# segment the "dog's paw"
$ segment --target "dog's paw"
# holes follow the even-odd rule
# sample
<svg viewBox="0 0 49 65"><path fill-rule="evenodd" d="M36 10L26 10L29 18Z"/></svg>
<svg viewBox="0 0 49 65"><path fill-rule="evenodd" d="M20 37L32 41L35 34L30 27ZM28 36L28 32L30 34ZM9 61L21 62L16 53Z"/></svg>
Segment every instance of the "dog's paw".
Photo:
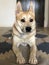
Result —
<svg viewBox="0 0 49 65"><path fill-rule="evenodd" d="M22 64L26 63L25 62L25 61L24 57L21 58L17 57L17 63Z"/></svg>
<svg viewBox="0 0 49 65"><path fill-rule="evenodd" d="M38 62L36 58L32 58L32 56L29 60L29 63L32 64L37 64Z"/></svg>

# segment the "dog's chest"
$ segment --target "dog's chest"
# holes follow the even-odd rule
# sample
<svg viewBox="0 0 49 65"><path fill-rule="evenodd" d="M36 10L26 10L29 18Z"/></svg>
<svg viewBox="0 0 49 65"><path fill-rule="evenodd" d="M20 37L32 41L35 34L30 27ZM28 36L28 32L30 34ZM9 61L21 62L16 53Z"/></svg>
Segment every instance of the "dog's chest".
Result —
<svg viewBox="0 0 49 65"><path fill-rule="evenodd" d="M35 43L32 42L35 42L35 36L31 36L30 38L27 38L27 35L21 35L18 37L19 36L14 36L14 40L17 44L17 46L22 45L23 46L27 46L27 45L31 46Z"/></svg>
<svg viewBox="0 0 49 65"><path fill-rule="evenodd" d="M31 42L28 40L31 40L27 38L26 39L27 35L20 35L19 40L20 38L20 44L23 46L28 46L26 45Z"/></svg>

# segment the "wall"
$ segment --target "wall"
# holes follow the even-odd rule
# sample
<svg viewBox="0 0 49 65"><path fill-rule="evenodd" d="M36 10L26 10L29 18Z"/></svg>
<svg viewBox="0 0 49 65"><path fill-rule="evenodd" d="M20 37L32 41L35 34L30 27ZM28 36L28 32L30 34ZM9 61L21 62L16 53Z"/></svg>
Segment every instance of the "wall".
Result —
<svg viewBox="0 0 49 65"><path fill-rule="evenodd" d="M0 27L8 27L12 26L14 21L15 15L15 10L16 4L16 0L0 0Z"/></svg>
<svg viewBox="0 0 49 65"><path fill-rule="evenodd" d="M0 27L11 27L12 26L15 19L15 10L16 4L16 0L0 0ZM48 11L49 12L48 8L49 10L49 5L48 7L49 1L48 3L49 0L45 0L45 14L44 27L49 27L49 18L48 15L49 17L48 13L49 15Z"/></svg>
<svg viewBox="0 0 49 65"><path fill-rule="evenodd" d="M45 18L44 23L44 27L49 27L49 21L48 18L49 20L48 15L49 10L48 12L49 8L49 0L45 0Z"/></svg>
<svg viewBox="0 0 49 65"><path fill-rule="evenodd" d="M49 27L49 8L48 8L48 27ZM49 5L49 4L48 4ZM49 6L48 6L49 7Z"/></svg>

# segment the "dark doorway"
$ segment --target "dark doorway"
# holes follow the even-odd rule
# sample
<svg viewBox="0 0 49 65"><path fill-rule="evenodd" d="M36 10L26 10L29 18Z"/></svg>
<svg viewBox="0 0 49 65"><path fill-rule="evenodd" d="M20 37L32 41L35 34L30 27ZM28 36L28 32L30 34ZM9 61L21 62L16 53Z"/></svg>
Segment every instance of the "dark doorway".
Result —
<svg viewBox="0 0 49 65"><path fill-rule="evenodd" d="M34 2L35 4L35 10L36 22L36 26L39 27L44 27L44 10L45 0L32 0ZM29 4L29 3L31 0L17 0L17 1L21 1L23 10L27 10L29 7L28 8Z"/></svg>
<svg viewBox="0 0 49 65"><path fill-rule="evenodd" d="M45 4L45 0L35 0L35 11L36 17L37 27L44 27L44 10L45 6L44 8Z"/></svg>

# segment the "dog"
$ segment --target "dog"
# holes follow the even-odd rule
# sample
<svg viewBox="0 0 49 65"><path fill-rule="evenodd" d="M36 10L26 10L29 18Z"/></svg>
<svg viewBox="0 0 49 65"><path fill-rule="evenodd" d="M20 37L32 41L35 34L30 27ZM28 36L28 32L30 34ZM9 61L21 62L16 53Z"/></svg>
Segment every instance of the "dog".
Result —
<svg viewBox="0 0 49 65"><path fill-rule="evenodd" d="M19 46L20 44L24 46L26 46L28 44L30 47L30 54L29 61L27 61L31 64L37 64L38 60L37 62L36 54L37 48L35 42L36 44L36 37L35 39L36 31L36 27L35 16L35 12L33 10L33 4L31 1L30 4L29 10L25 11L22 10L21 2L19 0L16 7L16 16L15 21L13 27L13 48L12 46L13 51L17 58L17 62L20 64L24 64L25 62L25 60L19 48Z"/></svg>

